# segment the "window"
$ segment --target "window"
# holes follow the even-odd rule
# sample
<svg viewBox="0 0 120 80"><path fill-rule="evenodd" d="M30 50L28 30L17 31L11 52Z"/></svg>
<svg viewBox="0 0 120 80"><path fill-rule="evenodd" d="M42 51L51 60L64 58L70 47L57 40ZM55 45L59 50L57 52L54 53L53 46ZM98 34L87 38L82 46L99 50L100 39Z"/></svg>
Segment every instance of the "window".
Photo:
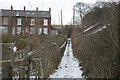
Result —
<svg viewBox="0 0 120 80"><path fill-rule="evenodd" d="M35 19L31 19L31 25L35 25Z"/></svg>
<svg viewBox="0 0 120 80"><path fill-rule="evenodd" d="M17 11L16 16L19 16L21 14L18 12Z"/></svg>
<svg viewBox="0 0 120 80"><path fill-rule="evenodd" d="M58 31L56 29L55 34L56 35L58 35Z"/></svg>
<svg viewBox="0 0 120 80"><path fill-rule="evenodd" d="M56 30L51 30L51 35L58 35L58 31Z"/></svg>
<svg viewBox="0 0 120 80"><path fill-rule="evenodd" d="M25 27L25 33L29 33L29 28Z"/></svg>
<svg viewBox="0 0 120 80"><path fill-rule="evenodd" d="M6 27L0 27L0 32L3 32L1 33L6 34L8 32L8 28Z"/></svg>
<svg viewBox="0 0 120 80"><path fill-rule="evenodd" d="M21 34L21 27L17 27L17 34Z"/></svg>
<svg viewBox="0 0 120 80"><path fill-rule="evenodd" d="M48 19L44 19L44 26L48 26Z"/></svg>
<svg viewBox="0 0 120 80"><path fill-rule="evenodd" d="M42 28L39 28L38 31L39 36L42 32Z"/></svg>
<svg viewBox="0 0 120 80"><path fill-rule="evenodd" d="M14 36L15 32L15 27L12 27L12 33Z"/></svg>
<svg viewBox="0 0 120 80"><path fill-rule="evenodd" d="M55 33L55 31L53 30L51 30L51 35L54 35Z"/></svg>
<svg viewBox="0 0 120 80"><path fill-rule="evenodd" d="M44 28L43 32L44 34L48 34L48 28Z"/></svg>
<svg viewBox="0 0 120 80"><path fill-rule="evenodd" d="M21 25L22 21L21 23L22 19L20 18L18 18L17 21L17 25Z"/></svg>
<svg viewBox="0 0 120 80"><path fill-rule="evenodd" d="M34 27L31 27L30 30L30 34L34 34Z"/></svg>
<svg viewBox="0 0 120 80"><path fill-rule="evenodd" d="M43 21L41 19L40 21L40 25L42 28L43 25Z"/></svg>
<svg viewBox="0 0 120 80"><path fill-rule="evenodd" d="M5 25L9 24L8 23L8 18L4 18L3 23Z"/></svg>

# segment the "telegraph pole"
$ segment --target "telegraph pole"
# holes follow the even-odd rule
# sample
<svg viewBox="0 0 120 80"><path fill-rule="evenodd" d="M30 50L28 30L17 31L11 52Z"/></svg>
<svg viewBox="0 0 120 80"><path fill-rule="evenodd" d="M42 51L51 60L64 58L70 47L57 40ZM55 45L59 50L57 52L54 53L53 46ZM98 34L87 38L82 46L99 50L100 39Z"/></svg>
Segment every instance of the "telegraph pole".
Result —
<svg viewBox="0 0 120 80"><path fill-rule="evenodd" d="M62 15L62 9L61 11L61 28L63 24Z"/></svg>

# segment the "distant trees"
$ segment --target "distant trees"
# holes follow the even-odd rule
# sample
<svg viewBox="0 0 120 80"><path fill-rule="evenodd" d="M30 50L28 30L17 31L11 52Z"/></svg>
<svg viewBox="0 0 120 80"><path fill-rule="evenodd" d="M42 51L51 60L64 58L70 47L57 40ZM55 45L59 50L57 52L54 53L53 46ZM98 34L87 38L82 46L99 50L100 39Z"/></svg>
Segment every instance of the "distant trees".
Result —
<svg viewBox="0 0 120 80"><path fill-rule="evenodd" d="M63 33L67 38L70 37L73 30L72 25L66 25L64 29L62 31Z"/></svg>

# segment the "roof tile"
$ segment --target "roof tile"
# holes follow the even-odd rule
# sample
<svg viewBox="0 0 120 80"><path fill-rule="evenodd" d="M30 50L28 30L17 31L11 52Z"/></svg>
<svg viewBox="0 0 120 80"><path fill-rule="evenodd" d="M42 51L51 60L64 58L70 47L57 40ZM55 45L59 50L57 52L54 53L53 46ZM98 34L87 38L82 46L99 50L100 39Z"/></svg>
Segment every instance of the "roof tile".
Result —
<svg viewBox="0 0 120 80"><path fill-rule="evenodd" d="M21 16L34 17L43 17L50 18L51 16L49 13L49 11L38 11L38 15L36 11L28 10L26 10L26 15L24 14L24 10L13 10L13 12L12 16ZM10 16L10 10L6 10L2 9L0 13L0 16Z"/></svg>

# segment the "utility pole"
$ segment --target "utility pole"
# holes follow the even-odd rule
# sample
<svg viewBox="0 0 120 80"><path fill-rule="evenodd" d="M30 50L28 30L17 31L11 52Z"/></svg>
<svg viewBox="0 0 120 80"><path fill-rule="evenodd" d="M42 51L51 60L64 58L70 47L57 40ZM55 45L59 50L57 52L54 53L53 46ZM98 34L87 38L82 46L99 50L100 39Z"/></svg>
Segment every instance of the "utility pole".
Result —
<svg viewBox="0 0 120 80"><path fill-rule="evenodd" d="M58 15L58 25L60 25L60 15Z"/></svg>
<svg viewBox="0 0 120 80"><path fill-rule="evenodd" d="M61 12L61 28L63 25L62 14L62 9Z"/></svg>
<svg viewBox="0 0 120 80"><path fill-rule="evenodd" d="M73 6L73 28L75 24L75 6Z"/></svg>

